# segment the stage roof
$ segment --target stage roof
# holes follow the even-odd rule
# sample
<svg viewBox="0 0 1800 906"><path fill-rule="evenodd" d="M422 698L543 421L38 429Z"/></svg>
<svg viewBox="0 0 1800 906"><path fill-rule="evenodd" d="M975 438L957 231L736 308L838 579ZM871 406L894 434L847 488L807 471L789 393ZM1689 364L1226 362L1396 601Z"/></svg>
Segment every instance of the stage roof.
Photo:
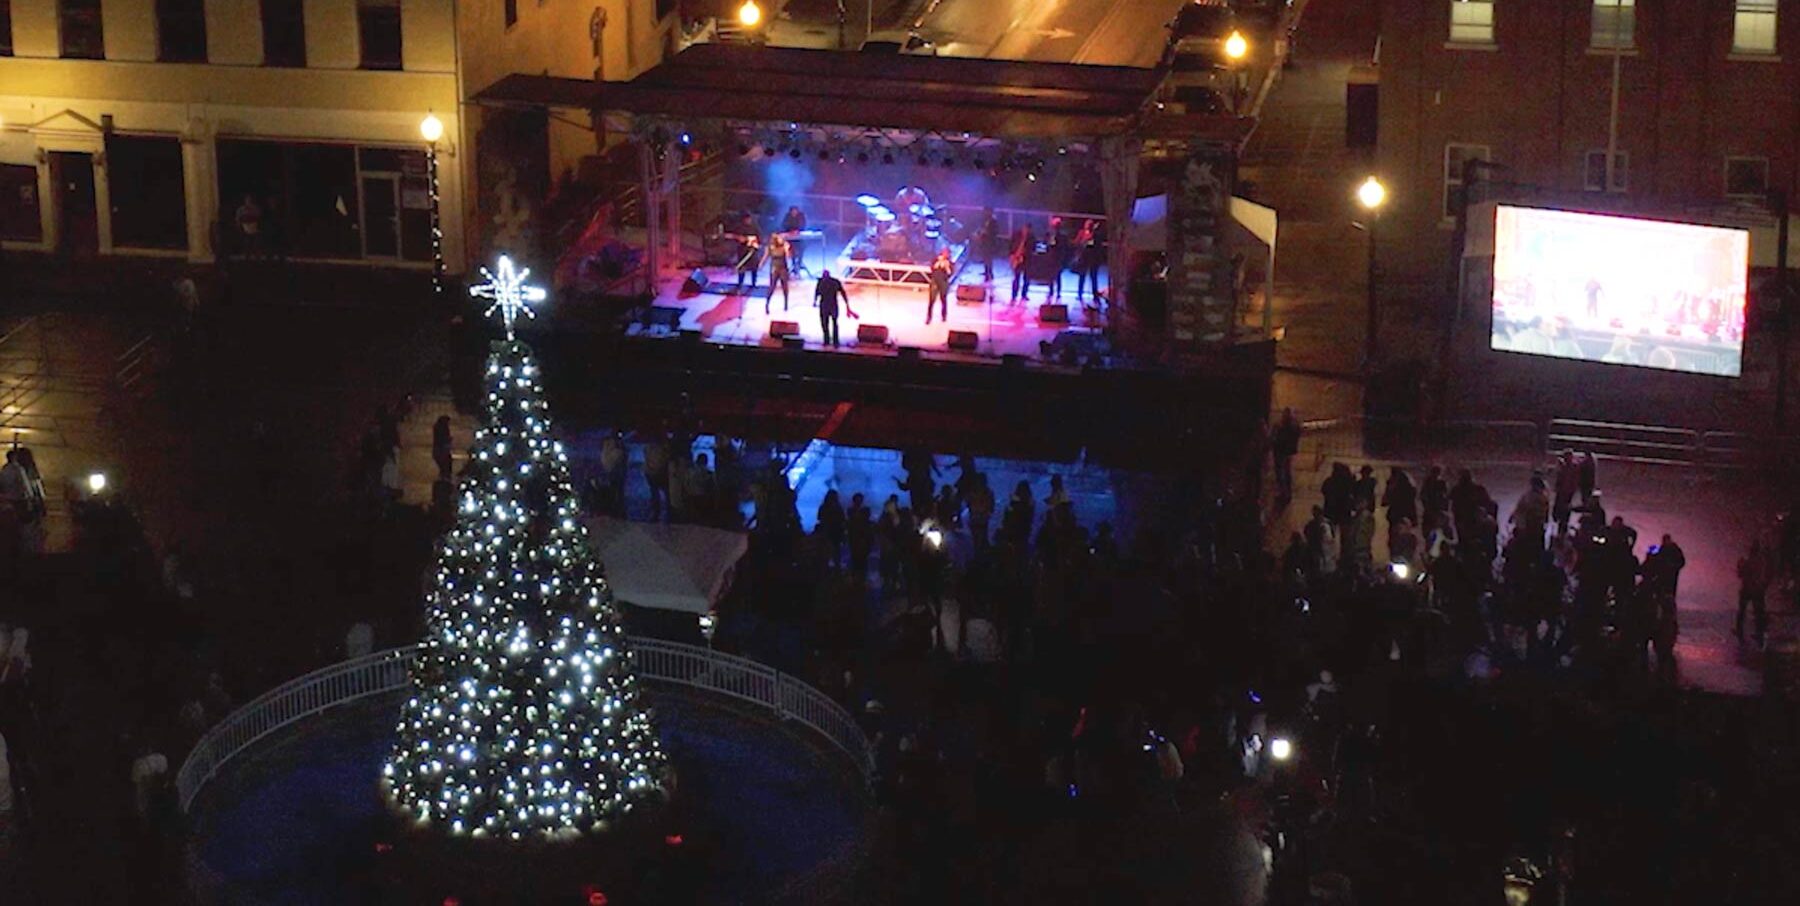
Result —
<svg viewBox="0 0 1800 906"><path fill-rule="evenodd" d="M704 42L692 46L629 82L601 82L513 73L476 94L478 103L566 107L654 116L763 122L783 120L816 125L969 133L992 138L1094 138L1130 132L1159 84L1159 72L1136 68L762 47Z"/></svg>

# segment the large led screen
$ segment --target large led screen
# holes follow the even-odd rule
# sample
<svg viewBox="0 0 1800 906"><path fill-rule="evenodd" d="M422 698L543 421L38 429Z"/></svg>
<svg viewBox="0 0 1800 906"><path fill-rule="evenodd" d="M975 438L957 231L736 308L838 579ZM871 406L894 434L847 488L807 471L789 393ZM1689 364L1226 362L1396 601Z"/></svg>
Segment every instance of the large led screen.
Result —
<svg viewBox="0 0 1800 906"><path fill-rule="evenodd" d="M1750 238L1745 230L1503 205L1496 212L1491 348L1496 350L1733 377L1740 375Z"/></svg>

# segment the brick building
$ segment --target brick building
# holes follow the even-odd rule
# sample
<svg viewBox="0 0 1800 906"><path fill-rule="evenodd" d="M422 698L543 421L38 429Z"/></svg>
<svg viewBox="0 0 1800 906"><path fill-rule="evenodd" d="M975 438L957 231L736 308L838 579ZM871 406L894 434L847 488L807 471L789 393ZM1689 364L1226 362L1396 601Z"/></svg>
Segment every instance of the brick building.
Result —
<svg viewBox="0 0 1800 906"><path fill-rule="evenodd" d="M1380 97L1377 169L1391 190L1380 233L1384 295L1431 295L1448 288L1464 161L1475 156L1504 166L1489 177L1506 185L1483 196L1522 197L1591 209L1742 222L1767 221L1766 189L1794 189L1800 167L1800 0L1384 0L1378 59ZM1608 192L1606 159L1615 49L1618 53L1618 155ZM1753 237L1753 259L1773 262L1772 229Z"/></svg>

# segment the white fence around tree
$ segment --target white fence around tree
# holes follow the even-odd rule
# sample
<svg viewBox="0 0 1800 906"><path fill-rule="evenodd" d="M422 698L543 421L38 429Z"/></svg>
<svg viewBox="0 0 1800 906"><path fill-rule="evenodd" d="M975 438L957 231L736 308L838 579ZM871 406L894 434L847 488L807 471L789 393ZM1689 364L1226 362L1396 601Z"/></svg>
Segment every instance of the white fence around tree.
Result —
<svg viewBox="0 0 1800 906"><path fill-rule="evenodd" d="M231 713L198 741L177 774L176 785L181 810L186 813L203 787L233 758L273 732L337 706L407 688L410 668L424 646L417 645L383 651L323 668L284 683ZM866 780L873 770L873 753L864 734L849 713L816 688L755 661L694 646L648 638L634 638L630 643L639 677L648 681L672 683L739 700L770 712L777 720L798 722L816 732L852 759Z"/></svg>

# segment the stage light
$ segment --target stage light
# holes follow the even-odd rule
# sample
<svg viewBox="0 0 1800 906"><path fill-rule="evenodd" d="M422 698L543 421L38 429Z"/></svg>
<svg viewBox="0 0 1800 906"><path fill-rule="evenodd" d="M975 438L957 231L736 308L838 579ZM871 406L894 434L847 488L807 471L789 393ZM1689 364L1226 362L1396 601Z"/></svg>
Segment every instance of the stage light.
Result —
<svg viewBox="0 0 1800 906"><path fill-rule="evenodd" d="M859 152L856 156L856 161L860 164L866 164L869 160L869 156L867 152Z"/></svg>
<svg viewBox="0 0 1800 906"><path fill-rule="evenodd" d="M983 158L978 157L973 160L973 167L978 170L984 169L986 168L986 164Z"/></svg>
<svg viewBox="0 0 1800 906"><path fill-rule="evenodd" d="M894 155L890 152L883 154L881 162L885 165L892 165L894 162Z"/></svg>
<svg viewBox="0 0 1800 906"><path fill-rule="evenodd" d="M1036 182L1038 178L1038 174L1034 171L1027 174L1028 180L1032 182Z"/></svg>
<svg viewBox="0 0 1800 906"><path fill-rule="evenodd" d="M789 151L789 155L791 159L798 160L801 156L802 152L797 146Z"/></svg>
<svg viewBox="0 0 1800 906"><path fill-rule="evenodd" d="M951 157L947 156L942 161L942 167L945 169L951 169L955 166L955 162Z"/></svg>
<svg viewBox="0 0 1800 906"><path fill-rule="evenodd" d="M1288 739L1281 737L1275 737L1270 740L1269 747L1270 756L1276 761L1288 761L1292 755L1292 745Z"/></svg>
<svg viewBox="0 0 1800 906"><path fill-rule="evenodd" d="M754 0L747 0L738 10L737 15L739 24L747 28L753 28L759 25L763 17L762 11Z"/></svg>
<svg viewBox="0 0 1800 906"><path fill-rule="evenodd" d="M692 141L690 133L682 132L679 140L681 145L686 146L690 145Z"/></svg>
<svg viewBox="0 0 1800 906"><path fill-rule="evenodd" d="M776 151L772 145L766 144L762 146L762 151L765 158L771 158L776 155Z"/></svg>
<svg viewBox="0 0 1800 906"><path fill-rule="evenodd" d="M822 162L827 161L829 157L829 152L825 149L820 149L817 153L817 159Z"/></svg>
<svg viewBox="0 0 1800 906"><path fill-rule="evenodd" d="M746 144L740 143L738 146L738 153L742 156L749 156L751 148Z"/></svg>

